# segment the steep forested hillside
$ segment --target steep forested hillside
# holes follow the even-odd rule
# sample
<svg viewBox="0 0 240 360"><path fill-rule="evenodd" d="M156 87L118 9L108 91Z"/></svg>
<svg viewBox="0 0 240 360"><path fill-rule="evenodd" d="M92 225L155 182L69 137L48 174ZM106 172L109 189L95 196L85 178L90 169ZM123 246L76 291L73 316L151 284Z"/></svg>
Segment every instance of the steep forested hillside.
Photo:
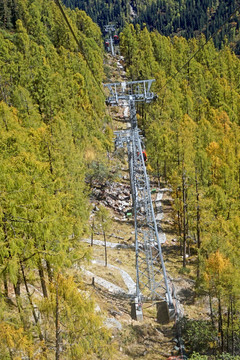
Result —
<svg viewBox="0 0 240 360"><path fill-rule="evenodd" d="M134 29L133 25L127 25L121 35L121 52L126 58L128 78L135 79L156 78L155 90L158 95L157 101L149 107L139 108L139 121L146 136L149 161L154 173L162 180L169 181L173 188L174 206L179 239L183 257L183 271L187 271L188 260L186 255L196 254L196 274L199 290L209 295L210 305L210 327L214 325L212 345L204 343L203 347L207 353L211 346L236 354L240 353L239 336L239 327L240 265L239 241L240 213L240 86L240 61L227 45L220 51L216 50L212 41L203 47L191 61L186 63L189 58L205 41L204 37L199 40L193 39L188 41L183 38L167 38L156 32L149 33L147 29ZM187 65L176 75L185 63Z"/></svg>
<svg viewBox="0 0 240 360"><path fill-rule="evenodd" d="M95 22L101 27L102 31L104 30L104 25L108 24L111 20L115 23L118 28L122 28L124 24L130 20L130 4L129 0L114 0L110 2L106 1L98 0L89 0L85 1L79 0L63 0L64 4L68 7L73 8L78 8L84 10L93 20Z"/></svg>
<svg viewBox="0 0 240 360"><path fill-rule="evenodd" d="M94 312L94 306L82 289L78 278L78 287L65 270L73 265L77 266L88 256L88 252L78 239L86 230L88 216L87 189L84 179L90 170L92 161L96 161L109 145L109 132L104 111L104 98L96 83L101 84L103 72L101 31L83 11L69 11L68 15L94 74L94 78L63 20L59 10L53 1L38 0L34 1L18 0L1 2L0 57L0 194L0 280L1 284L0 311L0 359L58 359L60 350L65 359L85 359L92 354L102 359L108 357L109 348L104 347L109 338L101 324L101 320Z"/></svg>
<svg viewBox="0 0 240 360"><path fill-rule="evenodd" d="M177 34L187 38L191 38L203 32L207 38L218 29L238 6L235 0L224 1L208 0L203 1L183 0L171 0L173 1L159 0L144 1L136 0L132 1L126 0L122 1L118 0L111 1L97 0L89 0L85 1L79 0L64 0L64 3L71 8L77 7L80 9L85 10L88 14L101 28L110 21L114 22L118 28L122 29L123 24L127 22L132 22L136 24L140 24L141 28L145 23L150 30L156 29L162 34L168 36L173 34ZM226 36L233 43L233 47L238 54L239 50L239 30L240 18L237 12L218 34L214 37L215 45L220 48Z"/></svg>
<svg viewBox="0 0 240 360"><path fill-rule="evenodd" d="M68 17L80 43L81 52L65 24L58 8L53 0L2 0L0 7L0 234L0 359L108 359L111 355L110 335L102 325L102 318L94 312L94 306L76 271L89 256L89 250L79 239L88 231L89 207L87 198L89 189L86 183L100 167L99 163L111 147L111 132L105 112L104 97L99 88L103 78L103 60L102 35L97 25L81 10L68 10ZM167 38L156 31L150 33L146 27L127 25L122 32L120 45L129 79L156 78L155 89L159 98L150 106L138 106L138 119L146 139L149 168L164 184L171 184L174 201L175 222L183 261L182 273L188 273L190 261L195 261L197 290L209 297L209 320L197 328L187 329L187 348L206 354L225 351L235 355L240 354L240 302L239 198L240 189L240 61L225 44L219 52L210 40L192 60L187 61L205 42L205 37L187 40L182 37ZM129 19L143 23L149 17L148 25L152 28L159 18L163 20L161 32L168 34L181 31L188 37L198 28L211 32L220 25L236 5L232 2L176 2L163 1L143 3L116 2L107 4L100 2L84 2L85 8L102 25L116 18L121 26ZM211 29L205 24L208 19L216 20L216 27ZM67 6L79 5L68 0ZM238 30L238 21L231 28ZM158 12L161 16L155 19Z"/></svg>

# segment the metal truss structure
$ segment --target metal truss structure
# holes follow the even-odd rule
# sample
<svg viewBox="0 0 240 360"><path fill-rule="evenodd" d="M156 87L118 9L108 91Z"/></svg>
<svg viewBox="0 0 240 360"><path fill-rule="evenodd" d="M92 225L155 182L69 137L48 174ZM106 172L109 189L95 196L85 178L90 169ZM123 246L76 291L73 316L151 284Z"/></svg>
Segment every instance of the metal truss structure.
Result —
<svg viewBox="0 0 240 360"><path fill-rule="evenodd" d="M107 24L109 25L104 25L104 28L105 32L114 32L115 30L115 26L112 24Z"/></svg>
<svg viewBox="0 0 240 360"><path fill-rule="evenodd" d="M109 91L109 93L106 102L109 105L117 106L121 100L124 100L136 102L144 102L149 103L157 97L154 93L150 91L152 84L156 79L151 79L149 80L135 81L127 82L123 82L104 84L104 85Z"/></svg>
<svg viewBox="0 0 240 360"><path fill-rule="evenodd" d="M106 39L106 41L108 41L110 45L110 48L112 56L115 56L114 46L114 42L112 34L115 30L115 26L111 24L107 24L109 25L105 25L104 28L106 33L109 33L109 39Z"/></svg>
<svg viewBox="0 0 240 360"><path fill-rule="evenodd" d="M115 147L122 147L127 144L130 179L135 229L136 272L136 297L135 301L136 309L140 309L141 303L148 300L157 301L166 301L169 313L174 312L172 298L169 286L163 258L159 234L159 230L156 222L151 195L150 183L143 156L142 139L137 123L135 101L142 101L149 102L156 98L156 95L150 91L151 86L154 80L148 80L108 84L103 85L109 89L109 96L106 100L107 104L118 105L128 104L130 111L130 115L131 129L124 130L116 132Z"/></svg>

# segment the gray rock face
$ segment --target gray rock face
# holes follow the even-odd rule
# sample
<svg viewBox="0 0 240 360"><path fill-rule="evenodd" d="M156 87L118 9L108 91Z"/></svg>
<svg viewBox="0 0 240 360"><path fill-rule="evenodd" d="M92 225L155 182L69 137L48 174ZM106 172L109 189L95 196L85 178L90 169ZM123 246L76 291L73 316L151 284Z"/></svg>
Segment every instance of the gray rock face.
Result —
<svg viewBox="0 0 240 360"><path fill-rule="evenodd" d="M122 324L115 318L107 318L104 323L107 328L112 329L116 329L120 331L122 330Z"/></svg>
<svg viewBox="0 0 240 360"><path fill-rule="evenodd" d="M99 201L108 207L112 208L113 210L121 215L125 218L126 213L131 209L130 190L130 185L127 185L123 183L115 182L109 183L111 182L106 182L105 186L96 185L92 193L95 199Z"/></svg>

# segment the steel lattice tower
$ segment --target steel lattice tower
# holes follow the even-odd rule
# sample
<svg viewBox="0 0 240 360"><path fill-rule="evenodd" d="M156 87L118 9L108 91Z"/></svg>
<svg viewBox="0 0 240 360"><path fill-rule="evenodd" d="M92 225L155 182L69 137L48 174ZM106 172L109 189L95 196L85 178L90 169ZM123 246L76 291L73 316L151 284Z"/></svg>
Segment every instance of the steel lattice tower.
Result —
<svg viewBox="0 0 240 360"><path fill-rule="evenodd" d="M135 230L136 271L136 286L135 313L138 320L142 319L142 312L141 303L147 300L158 301L165 301L168 306L168 310L170 317L174 314L173 304L164 263L159 235L152 202L149 177L148 177L143 156L142 139L137 123L135 102L139 101L150 102L157 97L150 89L152 84L155 80L148 80L118 83L105 84L109 91L109 95L106 102L111 105L119 106L128 104L130 112L130 117L131 129L114 132L116 136L115 143L116 147L122 147L127 144L130 178Z"/></svg>
<svg viewBox="0 0 240 360"><path fill-rule="evenodd" d="M106 40L109 41L110 45L111 52L112 56L115 56L114 47L113 42L114 44L112 34L115 30L115 26L111 24L107 25L105 25L104 28L106 33L109 33L109 39Z"/></svg>

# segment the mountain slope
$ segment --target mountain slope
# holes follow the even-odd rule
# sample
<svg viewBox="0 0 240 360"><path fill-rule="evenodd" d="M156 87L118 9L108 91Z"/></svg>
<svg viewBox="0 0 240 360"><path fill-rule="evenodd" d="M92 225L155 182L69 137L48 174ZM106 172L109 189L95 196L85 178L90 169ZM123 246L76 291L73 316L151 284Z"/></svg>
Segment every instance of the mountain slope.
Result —
<svg viewBox="0 0 240 360"><path fill-rule="evenodd" d="M121 54L125 55L127 76L134 80L152 78L156 79L154 91L159 96L154 104L144 106L140 105L138 111L138 121L145 136L149 162L153 172L160 182L170 182L173 191L175 218L175 227L178 233L179 246L183 257L183 273L189 273L188 264L194 263L199 294L208 294L210 310L208 328L209 333L219 331L219 341L211 345L206 343L194 348L194 341L190 344L191 349L200 351L201 347L204 354L211 354L211 347L220 352L233 350L235 355L239 355L239 335L235 328L234 321L238 322L240 288L239 283L240 265L239 260L240 190L240 118L239 114L240 96L240 61L227 45L219 52L211 41L201 48L205 42L204 38L187 40L181 37L168 38L154 31L149 33L146 26L142 31L130 24L125 27L120 38ZM196 332L200 338L201 328L206 328L203 323ZM234 319L230 325L229 317Z"/></svg>
<svg viewBox="0 0 240 360"><path fill-rule="evenodd" d="M84 56L79 51L54 1L19 1L2 1L0 39L0 149L0 193L0 270L1 297L0 302L0 359L29 358L34 359L63 359L109 358L112 347L108 344L110 334L102 325L102 318L94 310L94 305L88 295L80 277L75 282L71 271L73 264L79 266L89 257L90 251L78 240L88 229L89 211L87 177L91 175L91 165L105 157L106 149L111 147L111 136L105 112L104 97L99 89L103 75L103 58L101 34L99 29L83 11L69 11L68 16L84 50Z"/></svg>
<svg viewBox="0 0 240 360"><path fill-rule="evenodd" d="M118 0L111 1L99 0L89 0L85 1L79 0L64 0L65 5L73 8L77 7L86 11L89 16L104 30L104 26L110 22L116 23L116 28L122 30L123 25L127 22L138 24L142 27L145 23L149 30L157 30L162 34L167 36L174 35L180 35L189 38L195 37L203 32L207 38L218 30L235 10L239 6L236 0L223 1L209 0L202 1L188 0L171 0L173 1L160 0L142 1L138 0L132 1L126 0L122 1ZM223 28L221 32L217 33L214 38L215 45L220 48L226 36L231 43L236 53L240 53L239 44L239 33L240 17L238 11L227 23Z"/></svg>

